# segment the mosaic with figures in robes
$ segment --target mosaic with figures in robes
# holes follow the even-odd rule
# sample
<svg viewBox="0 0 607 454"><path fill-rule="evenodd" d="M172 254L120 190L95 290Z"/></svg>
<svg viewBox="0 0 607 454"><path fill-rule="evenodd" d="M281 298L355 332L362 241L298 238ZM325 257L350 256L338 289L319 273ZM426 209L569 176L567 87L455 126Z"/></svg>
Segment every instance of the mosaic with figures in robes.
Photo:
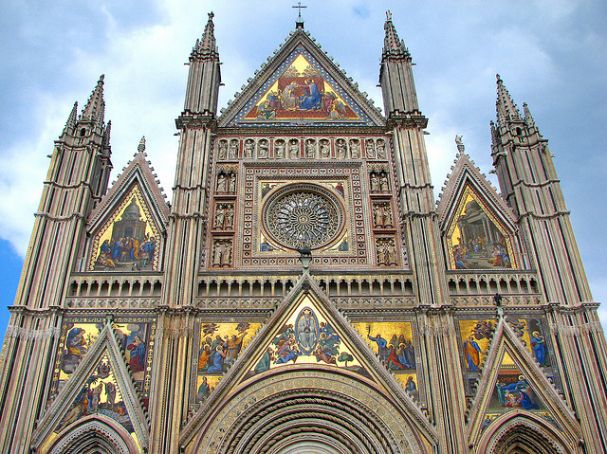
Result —
<svg viewBox="0 0 607 454"><path fill-rule="evenodd" d="M487 407L481 427L483 430L487 427L496 419L503 414L513 410L522 410L529 411L556 425L556 423L542 401L536 391L527 378L513 362L512 358L506 352L499 369L496 381L492 391L492 395Z"/></svg>
<svg viewBox="0 0 607 454"><path fill-rule="evenodd" d="M412 395L416 396L418 391L418 380L416 370L416 360L415 349L413 341L413 334L411 322L357 322L352 325L377 355L382 364L388 368L393 374L404 386L407 391Z"/></svg>
<svg viewBox="0 0 607 454"><path fill-rule="evenodd" d="M152 358L152 349L150 345L150 338L153 334L155 323L133 321L122 323L116 323L112 325L118 343L124 353L126 362L129 367L133 380L140 383L140 387L143 392L142 401L147 408L150 380L150 370ZM52 394L57 394L71 377L98 337L100 332L103 328L103 323L85 322L66 320L63 325L52 388Z"/></svg>
<svg viewBox="0 0 607 454"><path fill-rule="evenodd" d="M157 268L160 235L148 212L147 206L138 188L134 187L113 215L111 219L95 237L91 269L96 271L115 270L126 270L130 271L147 270L153 270Z"/></svg>
<svg viewBox="0 0 607 454"><path fill-rule="evenodd" d="M228 322L210 323L201 322L200 344L197 365L198 376L197 385L198 399L204 399L217 384L223 375L235 362L243 349L252 339L262 324L243 322L236 323Z"/></svg>
<svg viewBox="0 0 607 454"><path fill-rule="evenodd" d="M476 193L467 187L458 205L455 218L452 222L448 231L447 237L450 254L450 268L455 269L477 269L510 268L514 267L511 242L504 230L486 208Z"/></svg>
<svg viewBox="0 0 607 454"><path fill-rule="evenodd" d="M244 120L335 120L360 120L358 116L347 103L312 64L308 61L304 55L299 54L290 65L271 86L251 110L245 115Z"/></svg>
<svg viewBox="0 0 607 454"><path fill-rule="evenodd" d="M496 327L496 321L487 319L484 320L464 319L459 321L461 343L465 368L470 372L478 372L489 350L490 342ZM551 366L545 335L544 337L541 321L533 318L519 318L517 319L509 320L510 325L519 336L524 344L542 368Z"/></svg>

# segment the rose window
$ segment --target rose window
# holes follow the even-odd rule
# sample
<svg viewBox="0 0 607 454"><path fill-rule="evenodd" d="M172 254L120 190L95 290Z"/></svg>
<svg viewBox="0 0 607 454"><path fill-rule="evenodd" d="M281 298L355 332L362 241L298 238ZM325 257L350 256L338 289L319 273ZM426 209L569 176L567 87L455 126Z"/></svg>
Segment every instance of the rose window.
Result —
<svg viewBox="0 0 607 454"><path fill-rule="evenodd" d="M319 248L333 241L343 226L342 208L334 195L325 188L310 184L299 184L285 187L271 196L265 206L264 217L266 229L271 238L281 244L293 249L306 248Z"/></svg>

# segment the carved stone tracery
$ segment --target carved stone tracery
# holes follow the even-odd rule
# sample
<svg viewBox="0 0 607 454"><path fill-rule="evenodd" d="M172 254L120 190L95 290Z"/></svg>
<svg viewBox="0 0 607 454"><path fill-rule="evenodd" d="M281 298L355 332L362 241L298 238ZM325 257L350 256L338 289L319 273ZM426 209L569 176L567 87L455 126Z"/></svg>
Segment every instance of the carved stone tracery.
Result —
<svg viewBox="0 0 607 454"><path fill-rule="evenodd" d="M264 224L269 235L277 242L289 248L319 248L333 241L343 226L344 220L342 209L336 198L325 189L315 185L303 184L288 186L270 198L265 207Z"/></svg>

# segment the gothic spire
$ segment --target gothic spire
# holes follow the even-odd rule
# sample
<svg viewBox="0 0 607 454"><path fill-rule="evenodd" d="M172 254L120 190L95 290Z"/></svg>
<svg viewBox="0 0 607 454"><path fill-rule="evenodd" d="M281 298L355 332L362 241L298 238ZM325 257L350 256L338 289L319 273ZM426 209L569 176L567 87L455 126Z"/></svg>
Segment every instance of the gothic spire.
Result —
<svg viewBox="0 0 607 454"><path fill-rule="evenodd" d="M497 98L496 105L497 119L499 126L505 126L510 121L521 121L520 114L516 105L512 99L499 74L496 75L497 83Z"/></svg>
<svg viewBox="0 0 607 454"><path fill-rule="evenodd" d="M63 130L63 134L65 134L73 131L77 120L78 103L77 100L74 104L72 109L69 115Z"/></svg>
<svg viewBox="0 0 607 454"><path fill-rule="evenodd" d="M399 39L396 29L392 21L392 13L388 10L386 13L386 20L384 25L385 35L384 40L383 57L393 57L408 56L409 52L404 43L404 41Z"/></svg>
<svg viewBox="0 0 607 454"><path fill-rule="evenodd" d="M208 20L203 32L201 39L197 43L196 50L201 53L217 53L217 49L216 40L214 34L214 25L213 21L214 13L210 12L208 15Z"/></svg>
<svg viewBox="0 0 607 454"><path fill-rule="evenodd" d="M100 125L103 124L105 105L103 93L104 81L104 75L102 74L99 79L80 116L80 120L86 120L94 122Z"/></svg>

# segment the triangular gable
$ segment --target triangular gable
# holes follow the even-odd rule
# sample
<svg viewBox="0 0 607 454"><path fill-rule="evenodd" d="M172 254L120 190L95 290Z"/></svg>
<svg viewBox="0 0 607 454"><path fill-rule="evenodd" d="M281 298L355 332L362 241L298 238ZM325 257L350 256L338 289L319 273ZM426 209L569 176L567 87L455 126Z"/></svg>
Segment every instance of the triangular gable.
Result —
<svg viewBox="0 0 607 454"><path fill-rule="evenodd" d="M229 106L219 119L219 126L288 126L309 124L331 126L356 125L381 126L386 122L365 94L360 93L355 85L303 30L296 30L255 77Z"/></svg>
<svg viewBox="0 0 607 454"><path fill-rule="evenodd" d="M145 152L140 151L135 153L133 158L123 170L101 201L89 215L87 231L90 232L95 231L107 218L127 192L136 184L139 188L143 197L148 205L152 215L160 230L165 231L170 212L170 208L165 200L166 197L158 181Z"/></svg>
<svg viewBox="0 0 607 454"><path fill-rule="evenodd" d="M320 363L337 367L343 367L348 370L368 376L370 376L340 330L335 328L335 324L327 313L314 300L309 294L302 294L298 302L291 310L289 317L266 347L249 372L248 376L252 376L274 368L287 366L291 364L315 364Z"/></svg>
<svg viewBox="0 0 607 454"><path fill-rule="evenodd" d="M328 300L315 282L305 274L239 357L185 426L181 438L182 445L189 443L205 422L206 416L229 394L236 388L246 387L266 373L281 370L287 371L290 365L295 365L294 370L303 364L317 364L323 367L330 367L360 374L384 389L394 397L394 401L428 439L435 439L436 434L427 417L399 383L382 364L356 331Z"/></svg>
<svg viewBox="0 0 607 454"><path fill-rule="evenodd" d="M100 414L113 420L130 433L137 445L143 448L147 447L149 434L147 418L136 391L121 351L109 321L108 321L87 354L75 370L72 379L67 382L43 415L34 436L34 446L38 447L48 439L56 437L58 433L68 430L80 419L91 415Z"/></svg>
<svg viewBox="0 0 607 454"><path fill-rule="evenodd" d="M143 151L139 151L124 170L115 183L89 217L88 231L92 238L87 261L87 269L98 271L122 269L130 271L143 270L157 270L159 266L161 246L161 240L165 236L166 226L168 222L169 208Z"/></svg>
<svg viewBox="0 0 607 454"><path fill-rule="evenodd" d="M572 410L568 407L556 388L548 379L531 355L528 349L518 337L511 325L502 317L499 321L483 368L483 372L476 397L472 404L468 417L468 441L476 446L483 433L494 421L511 412L532 414L538 420L543 420L576 439L579 437L580 429Z"/></svg>
<svg viewBox="0 0 607 454"><path fill-rule="evenodd" d="M453 216L454 211L463 191L466 187L470 187L480 195L485 201L487 205L499 219L504 226L513 231L516 230L516 217L508 205L465 152L457 154L453 168L447 178L440 194L437 209L437 213L439 217L439 223L443 231L446 229L446 225Z"/></svg>
<svg viewBox="0 0 607 454"><path fill-rule="evenodd" d="M437 209L440 224L446 243L447 262L450 269L478 269L517 268L517 246L515 234L517 230L516 220L511 210L464 152L457 157L455 166L444 187Z"/></svg>

